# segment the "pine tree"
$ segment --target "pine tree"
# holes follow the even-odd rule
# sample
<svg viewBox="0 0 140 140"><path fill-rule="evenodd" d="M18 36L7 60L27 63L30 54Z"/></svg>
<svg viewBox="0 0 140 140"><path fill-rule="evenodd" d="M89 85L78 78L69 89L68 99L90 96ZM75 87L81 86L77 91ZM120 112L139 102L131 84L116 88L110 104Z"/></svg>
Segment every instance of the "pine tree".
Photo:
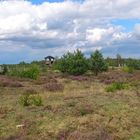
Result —
<svg viewBox="0 0 140 140"><path fill-rule="evenodd" d="M98 75L98 73L105 71L107 71L108 67L108 65L106 64L102 55L97 49L92 55L91 53L90 62L90 69L96 74L94 75Z"/></svg>

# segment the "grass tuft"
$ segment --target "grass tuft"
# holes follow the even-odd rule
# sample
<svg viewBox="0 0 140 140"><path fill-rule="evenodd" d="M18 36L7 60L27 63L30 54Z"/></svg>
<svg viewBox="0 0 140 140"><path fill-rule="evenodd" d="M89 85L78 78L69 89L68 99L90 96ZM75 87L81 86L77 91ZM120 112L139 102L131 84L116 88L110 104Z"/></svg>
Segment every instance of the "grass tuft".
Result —
<svg viewBox="0 0 140 140"><path fill-rule="evenodd" d="M26 95L22 95L19 100L19 102L22 106L26 107L25 106L33 105L38 106L42 106L43 105L43 101L41 97L42 96L36 95L24 94Z"/></svg>
<svg viewBox="0 0 140 140"><path fill-rule="evenodd" d="M109 92L114 92L118 90L128 89L129 85L128 87L128 84L121 82L115 82L117 83L113 83L106 87L106 91Z"/></svg>

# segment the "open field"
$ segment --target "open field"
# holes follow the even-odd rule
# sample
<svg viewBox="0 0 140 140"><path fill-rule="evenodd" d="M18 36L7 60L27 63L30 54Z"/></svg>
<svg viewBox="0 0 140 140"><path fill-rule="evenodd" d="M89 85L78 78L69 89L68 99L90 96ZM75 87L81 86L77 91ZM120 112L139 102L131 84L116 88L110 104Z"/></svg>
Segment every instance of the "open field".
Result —
<svg viewBox="0 0 140 140"><path fill-rule="evenodd" d="M102 74L96 77L91 74L83 76L70 76L64 75L57 73L51 73L47 75L43 75L37 80L21 79L10 77L4 76L0 76L0 139L3 140L140 140L140 71L136 71L132 74L127 73L119 71L113 71ZM20 98L26 94L30 94L30 96L37 96L39 95L42 99L42 104L39 106L34 105L22 106L20 103ZM107 92L106 88L112 83L117 81L127 83L127 88L120 90L116 90L112 92Z"/></svg>

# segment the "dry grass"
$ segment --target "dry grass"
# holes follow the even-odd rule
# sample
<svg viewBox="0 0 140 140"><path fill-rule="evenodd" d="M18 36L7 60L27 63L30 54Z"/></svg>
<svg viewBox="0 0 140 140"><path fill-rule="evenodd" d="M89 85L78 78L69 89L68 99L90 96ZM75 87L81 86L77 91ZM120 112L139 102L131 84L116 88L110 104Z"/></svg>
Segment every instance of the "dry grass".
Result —
<svg viewBox="0 0 140 140"><path fill-rule="evenodd" d="M85 76L81 77L77 79L65 76L44 76L37 80L39 81L20 81L23 87L19 88L13 87L0 87L0 139L3 140L140 140L140 112L139 108L140 104L140 88L137 76L140 72L137 72L127 81L132 83L133 78L133 85L128 89L117 91L113 93L107 93L105 90L107 84L103 82L99 82L102 77L97 77L91 76L85 79L84 80ZM31 106L23 107L18 103L19 97L26 93L32 94L34 95L38 94L42 97L43 101L43 106ZM104 77L114 75L114 72L110 72L101 75ZM115 79L119 80L116 75ZM53 84L53 86L49 84Z"/></svg>

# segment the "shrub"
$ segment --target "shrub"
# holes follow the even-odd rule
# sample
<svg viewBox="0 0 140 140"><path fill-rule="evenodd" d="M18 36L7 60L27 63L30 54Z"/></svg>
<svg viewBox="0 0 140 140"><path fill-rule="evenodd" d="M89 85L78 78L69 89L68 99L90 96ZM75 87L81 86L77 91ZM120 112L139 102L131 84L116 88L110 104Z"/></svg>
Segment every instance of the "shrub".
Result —
<svg viewBox="0 0 140 140"><path fill-rule="evenodd" d="M30 95L33 94L38 94L38 92L32 88L28 88L30 89L27 89L25 93Z"/></svg>
<svg viewBox="0 0 140 140"><path fill-rule="evenodd" d="M115 82L117 83L112 83L112 84L106 87L106 91L109 92L115 92L117 90L127 89L128 88L128 84L121 82Z"/></svg>
<svg viewBox="0 0 140 140"><path fill-rule="evenodd" d="M28 94L24 94L26 95L22 95L19 100L19 103L23 106L29 106L30 104L30 95Z"/></svg>
<svg viewBox="0 0 140 140"><path fill-rule="evenodd" d="M14 79L12 79L6 76L2 77L0 77L0 87L23 87L22 83L21 83L18 81Z"/></svg>
<svg viewBox="0 0 140 140"><path fill-rule="evenodd" d="M73 110L73 114L77 116L83 116L88 114L92 114L94 110L93 106L87 103L85 104L81 103L83 104L80 104L76 106L76 110Z"/></svg>
<svg viewBox="0 0 140 140"><path fill-rule="evenodd" d="M40 73L40 71L39 66L35 65L25 66L20 66L20 65L10 70L9 74L10 76L14 76L24 78L26 78L35 79L33 80L37 79Z"/></svg>
<svg viewBox="0 0 140 140"><path fill-rule="evenodd" d="M19 103L23 106L35 105L36 106L41 106L43 103L41 96L37 95L36 95L24 94L26 95L22 95L19 100Z"/></svg>
<svg viewBox="0 0 140 140"><path fill-rule="evenodd" d="M81 81L82 82L83 81L87 81L88 79L88 77L84 76L72 76L70 77L72 80Z"/></svg>
<svg viewBox="0 0 140 140"><path fill-rule="evenodd" d="M48 68L46 64L45 60L41 60L43 61L33 61L32 60L31 65L38 65L40 68L41 72L46 73L48 70Z"/></svg>
<svg viewBox="0 0 140 140"><path fill-rule="evenodd" d="M122 68L123 71L129 73L133 73L134 71L134 69L135 68L126 66Z"/></svg>
<svg viewBox="0 0 140 140"><path fill-rule="evenodd" d="M132 59L128 59L126 62L126 64L127 66L137 70L140 70L140 60Z"/></svg>
<svg viewBox="0 0 140 140"><path fill-rule="evenodd" d="M60 60L57 60L56 64L58 68L61 72L66 73L73 75L80 75L85 73L86 71L87 73L88 67L88 63L86 59L82 53L82 52L78 50L73 53L68 52L68 53L62 56Z"/></svg>
<svg viewBox="0 0 140 140"><path fill-rule="evenodd" d="M99 72L107 71L108 70L108 66L106 62L105 62L103 57L101 53L97 50L92 54L91 53L90 62L90 69L96 74L94 75L98 75Z"/></svg>
<svg viewBox="0 0 140 140"><path fill-rule="evenodd" d="M37 79L39 75L40 71L38 66L36 65L32 65L31 67L24 70L20 72L20 77L28 78L33 79Z"/></svg>
<svg viewBox="0 0 140 140"><path fill-rule="evenodd" d="M42 96L36 95L38 96L33 95L35 96L31 96L31 101L33 105L38 106L42 106L43 105L43 101L41 97Z"/></svg>
<svg viewBox="0 0 140 140"><path fill-rule="evenodd" d="M45 87L46 87L47 90L52 92L63 91L64 90L64 86L60 83L56 82L50 82L48 83L47 83Z"/></svg>

